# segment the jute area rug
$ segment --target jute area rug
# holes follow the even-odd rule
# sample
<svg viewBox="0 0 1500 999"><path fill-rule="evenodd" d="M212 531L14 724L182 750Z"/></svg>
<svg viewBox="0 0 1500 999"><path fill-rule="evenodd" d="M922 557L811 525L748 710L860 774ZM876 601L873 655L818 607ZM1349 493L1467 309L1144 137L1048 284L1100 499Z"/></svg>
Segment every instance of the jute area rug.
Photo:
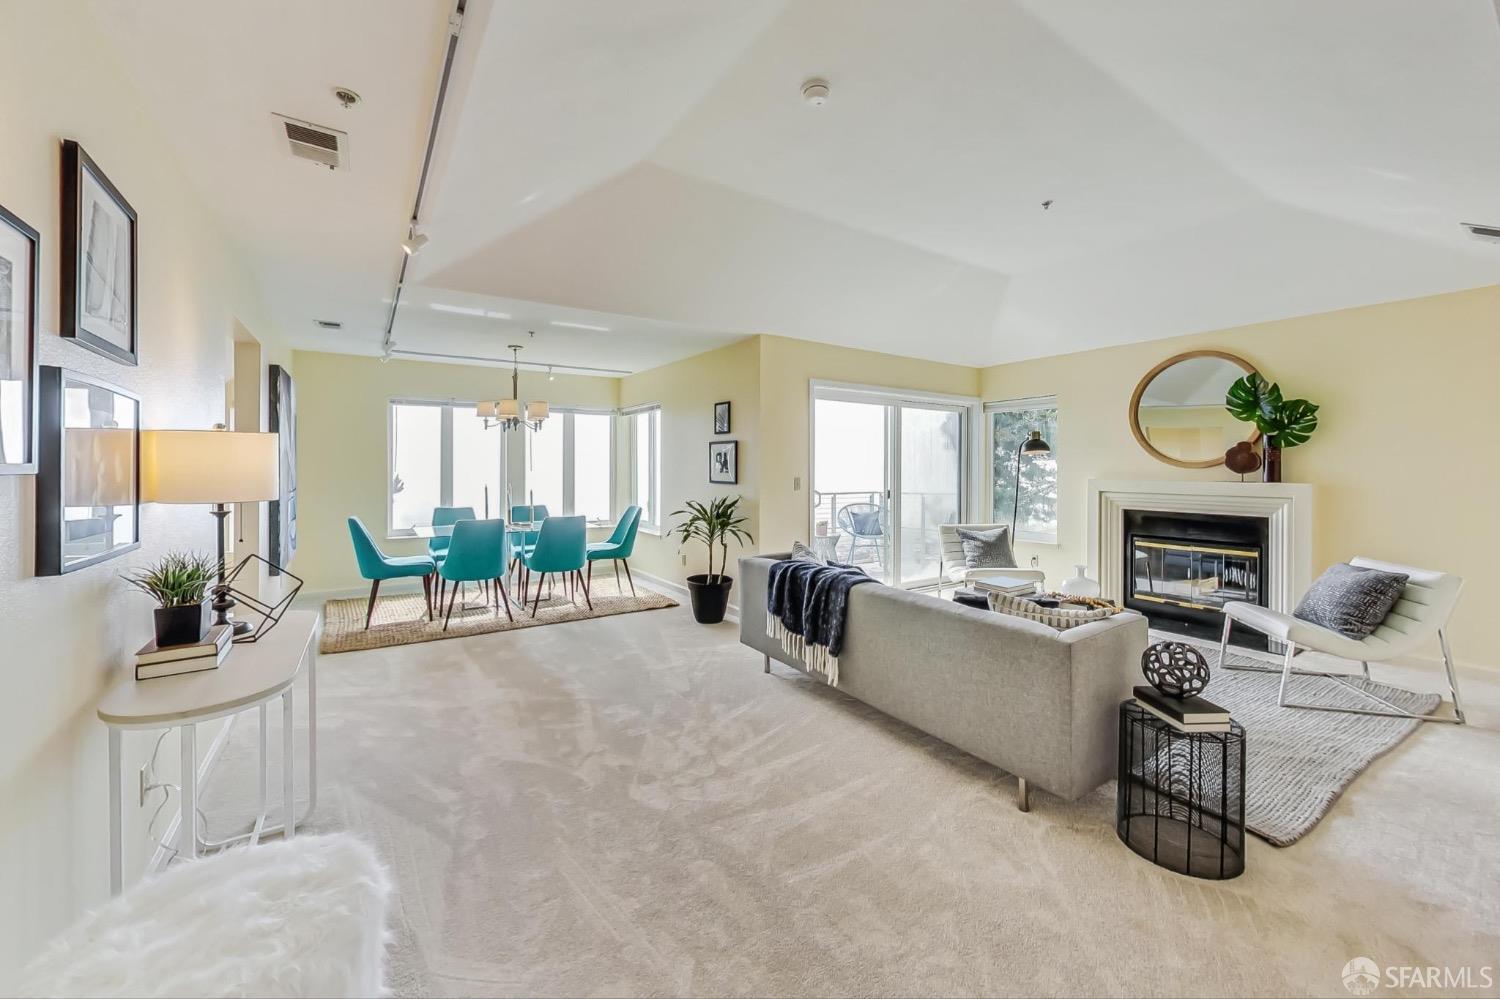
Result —
<svg viewBox="0 0 1500 999"><path fill-rule="evenodd" d="M485 604L481 590L474 584L467 585L463 594L468 603L455 603L448 629L444 632L442 616L434 610L434 620L429 622L422 593L400 593L378 598L370 628L365 630L366 597L329 600L324 605L324 626L319 652L325 654L365 650L541 626L679 606L673 599L640 586L632 597L628 586L618 587L613 579L597 575L590 591L593 609L589 609L580 590L571 602L560 582L553 587L549 598L545 590L533 619L530 600L524 609L519 605L519 594L512 592L511 611L515 621L508 621L504 609Z"/></svg>

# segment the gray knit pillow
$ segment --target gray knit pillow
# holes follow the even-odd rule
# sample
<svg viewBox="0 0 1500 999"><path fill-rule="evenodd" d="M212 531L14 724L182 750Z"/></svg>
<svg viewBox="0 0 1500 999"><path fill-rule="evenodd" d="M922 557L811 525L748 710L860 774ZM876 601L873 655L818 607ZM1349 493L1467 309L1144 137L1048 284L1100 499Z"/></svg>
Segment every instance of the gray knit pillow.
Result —
<svg viewBox="0 0 1500 999"><path fill-rule="evenodd" d="M805 561L820 564L828 564L826 560L800 541L793 541L790 558L794 560Z"/></svg>
<svg viewBox="0 0 1500 999"><path fill-rule="evenodd" d="M1359 640L1370 636L1383 621L1398 601L1409 578L1406 574L1352 566L1344 562L1330 567L1314 582L1293 612L1294 617L1335 631L1350 639Z"/></svg>
<svg viewBox="0 0 1500 999"><path fill-rule="evenodd" d="M1016 568L1008 525L989 530L977 531L957 527L956 532L963 549L967 568Z"/></svg>

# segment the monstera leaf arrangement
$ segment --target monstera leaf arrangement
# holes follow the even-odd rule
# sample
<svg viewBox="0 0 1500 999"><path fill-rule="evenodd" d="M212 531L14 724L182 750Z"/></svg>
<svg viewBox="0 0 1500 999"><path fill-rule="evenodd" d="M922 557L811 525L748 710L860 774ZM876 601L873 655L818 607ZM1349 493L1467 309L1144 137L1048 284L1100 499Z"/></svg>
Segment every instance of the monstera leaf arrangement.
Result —
<svg viewBox="0 0 1500 999"><path fill-rule="evenodd" d="M1304 399L1284 399L1279 385L1269 382L1258 373L1251 372L1233 383L1226 396L1226 409L1237 420L1253 423L1263 436L1266 446L1277 449L1291 448L1306 443L1317 427L1319 406Z"/></svg>

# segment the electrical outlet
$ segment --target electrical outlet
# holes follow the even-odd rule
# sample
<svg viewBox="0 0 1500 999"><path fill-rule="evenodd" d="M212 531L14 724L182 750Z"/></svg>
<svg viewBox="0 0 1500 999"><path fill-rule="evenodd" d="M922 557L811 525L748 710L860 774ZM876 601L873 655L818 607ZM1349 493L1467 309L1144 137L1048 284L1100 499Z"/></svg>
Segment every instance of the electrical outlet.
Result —
<svg viewBox="0 0 1500 999"><path fill-rule="evenodd" d="M687 563L686 553L680 554L681 565L685 567Z"/></svg>
<svg viewBox="0 0 1500 999"><path fill-rule="evenodd" d="M148 785L148 776L149 764L144 764L139 771L139 788L138 799L139 807L145 807Z"/></svg>
<svg viewBox="0 0 1500 999"><path fill-rule="evenodd" d="M801 485L801 477L797 475L794 479L794 491L800 491Z"/></svg>
<svg viewBox="0 0 1500 999"><path fill-rule="evenodd" d="M1032 568L1039 568L1039 556L1033 555L1030 562Z"/></svg>

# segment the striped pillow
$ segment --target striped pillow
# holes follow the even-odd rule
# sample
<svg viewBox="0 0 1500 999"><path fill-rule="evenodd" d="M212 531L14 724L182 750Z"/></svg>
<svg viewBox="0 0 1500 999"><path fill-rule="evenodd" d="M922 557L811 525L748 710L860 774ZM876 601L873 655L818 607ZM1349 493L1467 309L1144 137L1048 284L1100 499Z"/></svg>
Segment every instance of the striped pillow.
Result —
<svg viewBox="0 0 1500 999"><path fill-rule="evenodd" d="M1030 600L1005 594L991 592L988 596L990 609L995 612L1007 614L1038 622L1058 630L1064 630L1080 625L1110 617L1118 611L1110 607L1102 607L1083 610L1044 607Z"/></svg>

